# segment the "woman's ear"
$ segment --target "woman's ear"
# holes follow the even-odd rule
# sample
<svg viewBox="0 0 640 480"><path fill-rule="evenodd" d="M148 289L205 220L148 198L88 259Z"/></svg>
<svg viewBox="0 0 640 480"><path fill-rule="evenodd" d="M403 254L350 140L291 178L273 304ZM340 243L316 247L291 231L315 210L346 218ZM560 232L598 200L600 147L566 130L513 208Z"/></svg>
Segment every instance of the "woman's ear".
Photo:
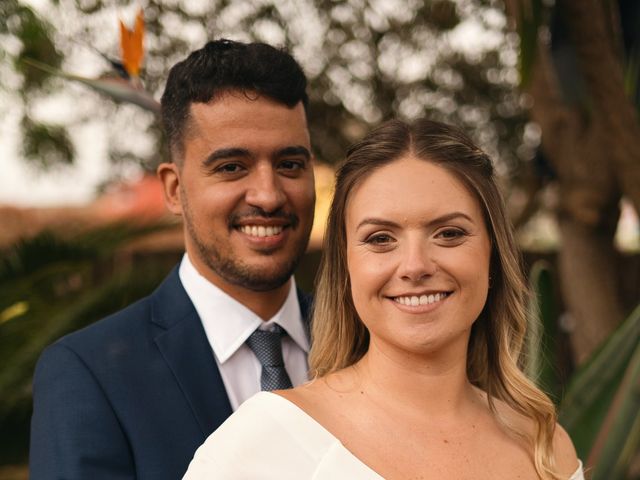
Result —
<svg viewBox="0 0 640 480"><path fill-rule="evenodd" d="M174 162L168 163L169 162L158 165L157 174L163 186L163 189L165 204L169 211L175 215L182 215L182 205L180 195L180 175L179 168Z"/></svg>

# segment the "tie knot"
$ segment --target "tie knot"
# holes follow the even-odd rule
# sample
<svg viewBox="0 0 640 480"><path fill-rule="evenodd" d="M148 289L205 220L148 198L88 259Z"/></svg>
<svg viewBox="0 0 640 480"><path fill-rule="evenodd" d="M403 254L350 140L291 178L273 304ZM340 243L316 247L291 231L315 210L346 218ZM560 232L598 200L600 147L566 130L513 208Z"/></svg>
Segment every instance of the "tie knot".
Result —
<svg viewBox="0 0 640 480"><path fill-rule="evenodd" d="M257 329L251 334L246 343L256 356L260 362L262 366L273 367L284 367L284 362L282 352L281 338L285 332L279 325L274 324L272 331Z"/></svg>
<svg viewBox="0 0 640 480"><path fill-rule="evenodd" d="M292 383L286 371L283 358L281 338L285 333L283 329L279 326L274 324L271 331L257 329L251 334L246 343L256 356L262 366L261 379L261 389L265 391L270 391L278 389L292 388Z"/></svg>

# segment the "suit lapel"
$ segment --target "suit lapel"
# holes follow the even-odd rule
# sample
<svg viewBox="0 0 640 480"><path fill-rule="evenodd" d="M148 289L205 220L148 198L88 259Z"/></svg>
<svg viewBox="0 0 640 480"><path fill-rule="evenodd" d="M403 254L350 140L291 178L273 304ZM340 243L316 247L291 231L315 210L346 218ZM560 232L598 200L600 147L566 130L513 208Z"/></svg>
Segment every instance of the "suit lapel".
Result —
<svg viewBox="0 0 640 480"><path fill-rule="evenodd" d="M152 296L152 322L158 327L154 335L154 340L185 396L205 437L215 430L232 412L229 400L212 351L199 317L179 279L176 267Z"/></svg>

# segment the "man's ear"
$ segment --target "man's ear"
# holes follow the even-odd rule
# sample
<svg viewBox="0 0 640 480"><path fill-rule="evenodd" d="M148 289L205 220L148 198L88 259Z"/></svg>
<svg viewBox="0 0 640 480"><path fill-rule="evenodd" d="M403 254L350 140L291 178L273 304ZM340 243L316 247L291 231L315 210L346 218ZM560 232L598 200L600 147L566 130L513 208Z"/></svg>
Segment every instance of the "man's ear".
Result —
<svg viewBox="0 0 640 480"><path fill-rule="evenodd" d="M180 176L179 167L174 163L170 163L161 163L157 169L157 174L163 186L165 204L168 210L175 215L182 215L182 205L180 195Z"/></svg>

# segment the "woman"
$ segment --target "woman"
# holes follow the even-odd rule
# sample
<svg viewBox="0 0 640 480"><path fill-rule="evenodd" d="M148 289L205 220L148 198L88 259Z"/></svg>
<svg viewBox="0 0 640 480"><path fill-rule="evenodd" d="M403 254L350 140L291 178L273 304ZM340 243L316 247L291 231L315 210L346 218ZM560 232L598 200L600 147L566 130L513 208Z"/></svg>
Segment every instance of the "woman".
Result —
<svg viewBox="0 0 640 480"><path fill-rule="evenodd" d="M410 126L397 120L384 124L351 148L339 171L326 234L326 242L315 303L310 364L314 380L296 389L274 393L263 392L248 400L196 453L185 478L246 478L463 479L583 479L582 470L571 441L556 421L553 403L524 376L518 367L525 329L526 286L489 158L457 129L423 119Z"/></svg>

